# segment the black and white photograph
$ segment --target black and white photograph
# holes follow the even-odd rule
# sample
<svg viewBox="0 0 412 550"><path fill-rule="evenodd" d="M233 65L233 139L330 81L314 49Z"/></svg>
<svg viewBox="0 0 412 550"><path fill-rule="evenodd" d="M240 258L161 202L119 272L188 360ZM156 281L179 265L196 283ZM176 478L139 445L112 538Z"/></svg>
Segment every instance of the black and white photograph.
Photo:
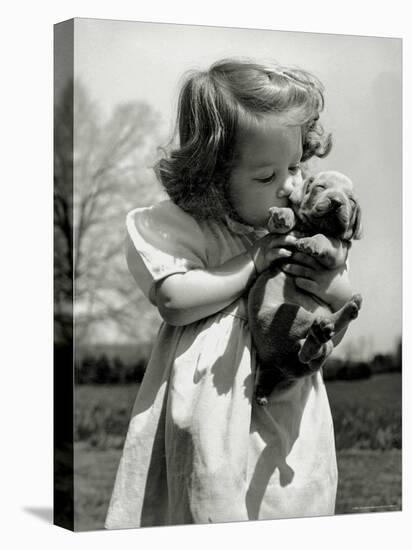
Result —
<svg viewBox="0 0 412 550"><path fill-rule="evenodd" d="M4 7L2 21L2 271L2 469L2 547L83 548L235 548L277 547L345 550L405 548L411 517L409 418L409 231L410 28L406 3L346 2L227 2L74 0L36 4L18 0Z"/></svg>
<svg viewBox="0 0 412 550"><path fill-rule="evenodd" d="M401 39L77 18L55 26L55 218L55 369L74 353L73 447L73 486L65 487L64 446L57 453L57 495L66 503L58 513L73 515L73 530L117 529L402 511L401 447L402 297L402 170ZM60 49L72 32L73 73L62 79L60 60L71 53Z"/></svg>

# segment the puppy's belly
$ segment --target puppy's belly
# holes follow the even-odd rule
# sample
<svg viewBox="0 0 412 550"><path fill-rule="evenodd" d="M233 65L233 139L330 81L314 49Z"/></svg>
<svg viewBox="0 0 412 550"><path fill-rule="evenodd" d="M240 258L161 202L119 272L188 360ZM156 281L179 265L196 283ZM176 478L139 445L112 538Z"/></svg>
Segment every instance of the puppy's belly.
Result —
<svg viewBox="0 0 412 550"><path fill-rule="evenodd" d="M249 324L254 342L261 362L269 364L277 358L294 357L298 352L300 347L298 343L305 338L316 316L326 316L331 313L330 309L313 296L297 288L292 277L288 276L278 269L270 269L261 274L253 286L249 294L248 305Z"/></svg>
<svg viewBox="0 0 412 550"><path fill-rule="evenodd" d="M260 310L276 309L282 304L287 303L302 307L309 312L315 314L319 313L326 314L331 312L327 305L322 302L312 295L298 288L295 284L293 277L287 275L282 271L278 269L269 269L261 274L253 286L249 294L249 310L253 311L256 316Z"/></svg>

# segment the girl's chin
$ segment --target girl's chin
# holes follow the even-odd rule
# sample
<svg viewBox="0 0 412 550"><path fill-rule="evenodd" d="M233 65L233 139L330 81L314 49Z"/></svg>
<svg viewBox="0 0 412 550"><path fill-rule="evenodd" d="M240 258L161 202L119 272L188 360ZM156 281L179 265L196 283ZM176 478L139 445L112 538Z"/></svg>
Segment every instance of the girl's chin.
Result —
<svg viewBox="0 0 412 550"><path fill-rule="evenodd" d="M249 224L255 229L259 229L266 228L269 220L271 216L265 215L266 216L258 220L254 220L253 223Z"/></svg>
<svg viewBox="0 0 412 550"><path fill-rule="evenodd" d="M266 213L265 216L261 218L250 217L246 217L242 216L235 211L232 215L232 219L237 222L250 227L254 229L259 229L266 228L267 224L269 220L269 217Z"/></svg>
<svg viewBox="0 0 412 550"><path fill-rule="evenodd" d="M243 223L253 228L254 229L261 229L266 227L268 220L269 219L264 219L260 220L254 220L244 221Z"/></svg>

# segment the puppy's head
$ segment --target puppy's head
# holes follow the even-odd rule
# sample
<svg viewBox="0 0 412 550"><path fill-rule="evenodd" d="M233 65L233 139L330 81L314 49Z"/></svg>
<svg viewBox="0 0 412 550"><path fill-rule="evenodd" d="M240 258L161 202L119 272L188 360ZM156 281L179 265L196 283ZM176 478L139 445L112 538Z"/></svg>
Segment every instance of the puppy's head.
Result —
<svg viewBox="0 0 412 550"><path fill-rule="evenodd" d="M341 173L334 171L325 171L306 179L302 191L300 203L297 210L297 216L313 229L321 232L328 236L347 240L361 238L361 210L353 192L353 185L350 179Z"/></svg>

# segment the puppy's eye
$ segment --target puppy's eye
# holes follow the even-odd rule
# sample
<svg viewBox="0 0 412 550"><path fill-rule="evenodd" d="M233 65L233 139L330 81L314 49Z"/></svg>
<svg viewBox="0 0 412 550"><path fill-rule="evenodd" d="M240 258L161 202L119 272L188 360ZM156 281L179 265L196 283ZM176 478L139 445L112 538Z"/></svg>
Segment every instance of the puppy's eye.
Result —
<svg viewBox="0 0 412 550"><path fill-rule="evenodd" d="M293 166L289 167L289 172L293 175L294 175L298 174L301 168L300 164L299 165Z"/></svg>

